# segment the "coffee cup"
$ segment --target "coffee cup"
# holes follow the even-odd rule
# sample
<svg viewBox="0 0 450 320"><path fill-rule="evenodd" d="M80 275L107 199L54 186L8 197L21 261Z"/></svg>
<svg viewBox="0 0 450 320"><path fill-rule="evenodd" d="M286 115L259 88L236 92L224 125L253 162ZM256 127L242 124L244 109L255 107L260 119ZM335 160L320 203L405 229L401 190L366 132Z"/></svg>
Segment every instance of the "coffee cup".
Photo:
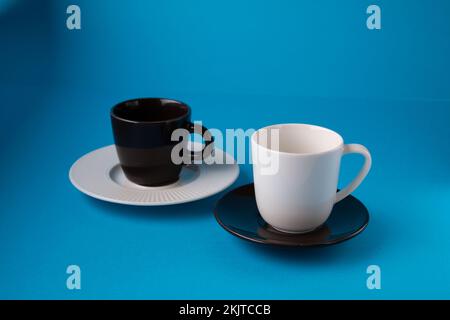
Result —
<svg viewBox="0 0 450 320"><path fill-rule="evenodd" d="M251 142L255 195L258 209L263 219L276 230L289 233L304 233L314 230L324 224L330 215L334 204L345 198L359 186L369 172L371 165L371 156L367 148L359 144L344 144L343 139L339 134L329 129L313 125L303 124L277 124L260 129L252 135ZM337 192L337 187L342 156L351 153L357 153L364 156L365 162L355 179L346 187Z"/></svg>
<svg viewBox="0 0 450 320"><path fill-rule="evenodd" d="M197 133L205 137L205 146L200 153L201 158L208 158L207 149L211 153L213 140L208 130L202 126L194 125L191 121L191 108L186 104L176 100L161 98L143 98L124 101L114 106L110 113L115 144L117 153L121 167L128 180L139 185L152 187L168 185L176 182L179 178L183 163L174 162L172 158L172 150L179 143L187 143L186 135ZM172 133L178 129L183 129L186 134L177 141L173 141ZM191 152L190 157L194 160L198 160L199 156L198 152Z"/></svg>

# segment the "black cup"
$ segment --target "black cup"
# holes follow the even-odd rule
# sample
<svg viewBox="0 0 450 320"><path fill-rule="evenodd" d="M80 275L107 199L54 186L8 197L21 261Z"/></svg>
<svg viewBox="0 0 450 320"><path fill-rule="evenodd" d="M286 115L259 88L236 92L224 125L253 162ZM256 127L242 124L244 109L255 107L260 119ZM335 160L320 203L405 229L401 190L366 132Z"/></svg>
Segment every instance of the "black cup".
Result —
<svg viewBox="0 0 450 320"><path fill-rule="evenodd" d="M121 166L128 180L143 186L161 186L173 183L178 180L183 164L175 164L171 157L173 148L183 139L187 141L185 135L177 141L172 141L172 133L177 129L186 129L185 133L200 133L205 139L205 147L200 153L192 152L188 157L193 160L207 156L204 151L212 148L205 148L213 142L212 134L204 127L195 125L190 121L191 109L187 104L175 100L160 98L144 98L125 101L114 106L110 112L114 138L117 152Z"/></svg>

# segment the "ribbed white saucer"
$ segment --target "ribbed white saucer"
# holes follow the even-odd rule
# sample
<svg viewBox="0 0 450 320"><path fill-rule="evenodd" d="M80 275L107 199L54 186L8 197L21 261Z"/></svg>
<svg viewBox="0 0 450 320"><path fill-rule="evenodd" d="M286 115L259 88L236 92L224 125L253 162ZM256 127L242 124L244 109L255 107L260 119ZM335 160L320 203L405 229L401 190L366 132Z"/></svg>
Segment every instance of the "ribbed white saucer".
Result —
<svg viewBox="0 0 450 320"><path fill-rule="evenodd" d="M239 174L239 167L235 162L232 156L217 148L214 156L220 159L226 159L225 164L196 164L184 166L181 172L180 179L173 184L160 187L147 187L138 185L128 181L120 167L114 144L91 152L83 156L74 163L70 169L69 176L71 183L80 191L92 197L105 201L129 205L152 206L178 204L202 199L220 192L232 184L237 178Z"/></svg>

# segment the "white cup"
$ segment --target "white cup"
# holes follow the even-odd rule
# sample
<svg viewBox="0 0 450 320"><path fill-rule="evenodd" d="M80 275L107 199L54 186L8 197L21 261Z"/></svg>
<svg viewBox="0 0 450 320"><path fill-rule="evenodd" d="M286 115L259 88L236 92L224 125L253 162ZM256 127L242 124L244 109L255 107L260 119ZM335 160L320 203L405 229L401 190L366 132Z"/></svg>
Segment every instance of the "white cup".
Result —
<svg viewBox="0 0 450 320"><path fill-rule="evenodd" d="M364 146L357 144L344 144L343 139L338 133L322 127L304 124L279 124L266 127L257 131L252 135L251 140L254 181L256 200L259 211L263 219L274 228L282 232L295 233L303 233L311 231L322 225L328 218L335 203L343 199L357 188L369 172L371 165L371 156L369 152ZM343 154L358 153L364 156L365 160L364 164L358 175L348 186L337 192L337 188L341 159Z"/></svg>

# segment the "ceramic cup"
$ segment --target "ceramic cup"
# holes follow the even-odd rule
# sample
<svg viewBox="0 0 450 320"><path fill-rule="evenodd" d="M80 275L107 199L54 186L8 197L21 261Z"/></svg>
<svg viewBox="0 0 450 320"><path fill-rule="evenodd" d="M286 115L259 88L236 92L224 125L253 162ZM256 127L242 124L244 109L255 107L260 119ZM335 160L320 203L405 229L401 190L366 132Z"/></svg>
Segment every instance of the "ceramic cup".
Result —
<svg viewBox="0 0 450 320"><path fill-rule="evenodd" d="M162 186L174 183L178 180L183 164L176 164L172 159L172 149L179 143L188 140L183 136L177 141L172 141L172 133L177 129L185 129L186 135L196 132L206 137L204 150L212 151L211 147L205 148L213 142L212 137L208 130L201 126L196 126L190 121L191 111L190 107L186 104L176 100L160 98L144 98L125 101L114 106L110 113L115 144L120 164L128 180L137 184L145 186ZM195 160L199 159L199 154L192 151L191 158ZM200 157L207 157L206 152L200 152Z"/></svg>
<svg viewBox="0 0 450 320"><path fill-rule="evenodd" d="M328 219L334 204L343 199L357 188L369 172L371 165L371 157L369 152L364 146L357 144L344 144L343 139L338 133L322 127L305 124L280 124L263 128L255 132L251 138L251 142L254 182L257 206L263 219L274 228L281 232L296 233L303 233L311 231L319 227ZM348 186L337 192L337 187L341 160L342 156L351 153L358 153L364 156L365 160L364 164L357 176Z"/></svg>

